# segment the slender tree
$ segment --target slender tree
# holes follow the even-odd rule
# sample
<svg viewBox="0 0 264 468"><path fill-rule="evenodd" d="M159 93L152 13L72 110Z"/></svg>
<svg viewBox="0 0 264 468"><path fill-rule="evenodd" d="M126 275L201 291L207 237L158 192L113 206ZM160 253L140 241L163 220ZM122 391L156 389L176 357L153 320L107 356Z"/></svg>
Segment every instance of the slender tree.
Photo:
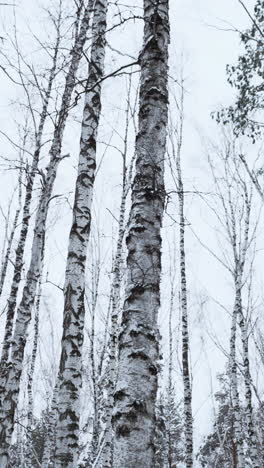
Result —
<svg viewBox="0 0 264 468"><path fill-rule="evenodd" d="M174 125L170 134L170 139L172 151L171 158L169 154L169 163L170 169L175 186L178 200L179 220L179 242L180 264L180 303L182 328L182 366L184 397L184 417L185 421L184 426L186 450L185 458L186 468L192 468L193 464L193 432L192 409L192 399L191 376L189 358L189 327L187 289L186 261L185 246L185 228L186 224L185 213L185 196L183 179L182 174L182 165L181 161L184 129L184 80L182 76L180 83L180 92L178 100L175 96L176 107L179 113L178 124Z"/></svg>
<svg viewBox="0 0 264 468"><path fill-rule="evenodd" d="M50 464L53 463L55 456L56 434L56 426L58 415L57 404L58 398L59 382L58 378L55 387L53 391L51 404L47 416L47 428L46 437L44 442L43 453L41 463L41 468L50 468Z"/></svg>
<svg viewBox="0 0 264 468"><path fill-rule="evenodd" d="M57 467L76 467L78 458L78 447L80 412L80 391L82 383L82 373L81 360L83 339L84 317L85 267L88 243L91 225L91 209L96 163L96 147L98 126L101 110L101 87L100 80L103 76L104 68L106 20L108 0L96 0L94 7L91 53L83 115L80 148L80 153L73 211L73 221L70 233L64 292L65 296L62 346L59 375L60 383L58 398L58 421L56 431L56 441L55 462Z"/></svg>
<svg viewBox="0 0 264 468"><path fill-rule="evenodd" d="M1 267L0 278L0 297L2 294L4 285L6 277L8 265L10 261L11 254L14 237L18 225L19 217L21 212L22 200L22 160L20 169L19 167L18 184L17 188L18 192L18 203L13 222L12 222L10 235L8 237L7 235L9 220L10 209L8 209L8 215L6 221L6 229L7 245ZM11 201L10 204L11 206ZM4 253L4 248L3 251Z"/></svg>
<svg viewBox="0 0 264 468"><path fill-rule="evenodd" d="M117 347L118 337L118 332L120 324L120 294L122 283L121 267L123 262L123 247L126 224L126 204L127 198L131 184L135 154L131 160L129 165L127 165L128 140L129 126L129 117L131 110L133 115L135 107L132 110L131 103L131 74L129 80L129 85L127 101L125 130L124 141L124 147L121 153L123 162L122 187L119 216L117 241L113 264L113 270L111 294L111 307L110 326L109 349L109 359L107 364L106 379L107 394L104 415L104 423L103 446L98 460L95 466L101 466L105 468L111 468L113 461L113 443L112 416L114 405L114 395L115 391L118 361L118 351Z"/></svg>
<svg viewBox="0 0 264 468"><path fill-rule="evenodd" d="M246 280L246 267L248 258L250 254L249 250L256 232L258 220L251 224L252 218L252 184L241 161L237 156L237 143L232 134L223 132L223 148L214 148L215 156L221 164L221 170L209 156L210 166L217 192L217 196L220 203L219 207L223 214L224 224L225 236L228 240L231 254L230 261L226 266L232 276L235 294L231 325L229 369L230 385L234 415L234 430L236 442L237 460L237 466L242 468L249 464L254 467L259 467L256 443L256 435L254 429L253 417L252 394L251 390L252 384L248 344L248 332L244 314L242 290ZM242 414L238 383L238 359L237 346L238 325L240 326L242 345L243 371L245 390L245 398L246 406L245 410L246 434L246 440L244 440ZM219 221L219 212L217 214Z"/></svg>
<svg viewBox="0 0 264 468"><path fill-rule="evenodd" d="M14 424L14 417L18 400L19 388L23 364L23 360L26 341L26 333L30 320L38 283L40 276L44 253L46 224L48 210L59 163L62 159L61 154L62 140L70 107L72 94L75 86L76 76L81 58L89 24L90 10L89 3L85 8L81 18L80 16L82 12L78 7L78 12L74 27L75 32L74 43L71 53L71 59L66 77L58 118L55 127L51 146L49 154L50 160L43 182L40 199L36 215L34 234L32 246L30 264L25 283L20 304L17 311L16 323L14 329L14 333L10 359L5 369L1 372L0 379L1 406L0 411L0 466L4 468L8 462L8 451L11 441Z"/></svg>
<svg viewBox="0 0 264 468"><path fill-rule="evenodd" d="M28 376L27 390L28 394L28 427L30 431L33 426L33 405L34 407L33 389L34 375L36 364L37 353L38 349L39 333L39 313L41 297L42 287L41 281L42 279L42 275L40 275L39 285L38 288L38 292L35 307L35 313L33 325L33 344L32 348L31 359Z"/></svg>
<svg viewBox="0 0 264 468"><path fill-rule="evenodd" d="M35 147L31 165L28 171L25 190L25 198L23 207L22 220L19 238L15 256L14 269L10 292L7 303L6 321L3 345L1 359L2 370L9 357L14 318L17 301L17 297L21 280L22 271L24 263L24 255L31 215L31 203L33 194L34 182L37 174L42 143L44 127L48 116L48 109L57 69L57 65L59 50L61 39L61 0L58 18L56 22L56 39L54 47L54 53L52 59L52 63L48 77L47 86L43 94L43 103L38 126L35 131ZM31 106L30 99L28 105Z"/></svg>
<svg viewBox="0 0 264 468"><path fill-rule="evenodd" d="M156 1L144 0L144 39L142 51L140 55L141 77L139 100L139 129L136 141L136 159L135 176L132 186L132 203L128 225L127 246L128 252L127 261L126 298L123 311L122 326L119 342L119 365L113 417L115 434L113 466L117 468L142 466L149 468L154 466L155 450L155 408L157 389L159 349L158 340L157 316L160 303L161 241L160 233L164 206L164 160L166 145L166 133L168 114L168 96L167 83L168 71L169 9L167 0Z"/></svg>

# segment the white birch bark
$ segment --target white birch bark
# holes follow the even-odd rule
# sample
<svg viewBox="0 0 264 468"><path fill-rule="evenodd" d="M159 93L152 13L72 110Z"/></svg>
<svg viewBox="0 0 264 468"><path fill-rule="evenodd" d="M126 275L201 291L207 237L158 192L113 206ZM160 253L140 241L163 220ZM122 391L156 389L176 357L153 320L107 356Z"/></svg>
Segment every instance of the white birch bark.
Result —
<svg viewBox="0 0 264 468"><path fill-rule="evenodd" d="M247 329L243 313L242 289L246 280L245 276L245 265L251 243L254 237L258 221L256 219L250 232L251 209L252 199L252 179L242 157L242 162L245 168L244 173L241 169L242 165L237 157L236 140L233 135L228 132L223 131L224 149L216 152L220 159L224 173L217 176L216 167L208 158L219 198L223 209L223 214L226 238L228 238L232 252L232 261L231 266L225 261L221 262L232 275L234 283L235 297L231 328L230 346L229 372L234 422L235 448L238 468L244 468L249 466L260 467L257 453L257 444L253 421L253 413L251 389L252 383L250 372L248 342ZM246 427L242 426L242 414L239 396L238 378L237 335L237 323L241 328L242 346L243 372L244 379L246 408L242 410L245 415ZM245 179L245 172L247 172L251 180ZM215 209L216 214L222 225L222 220Z"/></svg>
<svg viewBox="0 0 264 468"><path fill-rule="evenodd" d="M33 344L31 356L31 361L28 376L28 383L27 387L28 397L28 427L31 431L33 424L33 406L34 402L33 397L33 385L35 368L38 348L39 334L39 314L41 295L42 287L41 289L42 274L41 274L39 283L38 292L35 308L34 324L33 331Z"/></svg>
<svg viewBox="0 0 264 468"><path fill-rule="evenodd" d="M15 232L18 224L19 216L21 211L22 197L22 176L21 171L20 169L18 184L18 207L16 210L14 219L12 225L11 231L7 242L7 246L2 265L0 277L0 297L1 297L5 280L8 266L8 263L10 260L11 251L13 243ZM7 221L7 229L8 227L8 219Z"/></svg>
<svg viewBox="0 0 264 468"><path fill-rule="evenodd" d="M93 393L93 415L91 448L89 460L92 465L97 456L98 451L99 447L100 423L100 413L101 407L100 400L101 394L100 375L99 370L96 365L96 353L95 330L95 316L98 297L98 290L100 275L100 268L93 267L92 280L91 309L91 322L90 345L90 351L89 355L91 372L91 377ZM100 261L98 258L98 264Z"/></svg>
<svg viewBox="0 0 264 468"><path fill-rule="evenodd" d="M44 443L44 447L42 459L41 464L41 468L50 468L54 466L55 449L56 425L58 416L57 405L58 399L59 381L58 378L54 389L52 398L50 411L48 415L47 430L47 434L46 439Z"/></svg>
<svg viewBox="0 0 264 468"><path fill-rule="evenodd" d="M250 370L250 365L248 343L248 334L243 312L242 295L241 293L242 289L242 279L246 257L249 245L250 215L251 217L251 206L252 200L245 185L244 192L245 208L244 230L243 235L243 240L235 274L236 274L236 284L239 304L238 309L238 322L241 332L243 364L243 371L245 390L245 399L246 403L245 414L247 435L248 463L253 468L260 468L260 463L258 457L256 433L254 429L253 414L252 397L251 384L252 382Z"/></svg>
<svg viewBox="0 0 264 468"><path fill-rule="evenodd" d="M80 391L82 383L82 374L81 359L83 339L84 317L85 267L91 223L91 209L96 163L96 144L98 127L101 110L101 88L100 79L103 75L104 67L106 21L108 0L96 0L94 10L91 53L83 115L80 148L80 152L73 213L73 221L69 241L67 264L66 269L64 315L61 358L59 374L60 378L60 386L58 396L58 421L56 431L56 442L55 461L56 467L77 467L78 449L80 410Z"/></svg>
<svg viewBox="0 0 264 468"><path fill-rule="evenodd" d="M243 277L246 258L249 246L249 233L250 227L251 205L252 201L245 183L243 183L244 207L245 214L244 217L244 226L241 227L242 233L242 239L238 244L235 232L235 221L233 207L231 211L232 218L231 222L233 235L233 240L234 262L235 266L234 271L234 277L236 296L234 316L240 327L241 332L242 344L243 371L245 390L245 396L246 406L245 410L246 430L246 443L247 449L244 453L245 458L244 463L246 467L248 465L254 468L260 468L257 451L257 443L253 420L253 409L252 402L251 381L250 366L248 344L247 328L244 320L242 298ZM241 445L241 436L240 434L239 445ZM234 393L239 392L235 388ZM236 398L235 403L239 404Z"/></svg>
<svg viewBox="0 0 264 468"><path fill-rule="evenodd" d="M174 296L173 283L171 286L170 308L169 313L169 357L168 380L168 402L169 408L172 408L173 390L172 374L173 364L172 358L173 356L173 349L172 326L172 314L174 307ZM172 440L172 422L169 416L168 427L168 451L167 455L168 459L168 468L173 468L173 463Z"/></svg>
<svg viewBox="0 0 264 468"><path fill-rule="evenodd" d="M35 370L36 360L38 347L39 333L39 312L41 293L41 282L42 278L40 278L38 289L38 293L36 302L35 307L34 324L33 329L33 344L31 356L31 360L29 368L27 388L28 400L27 428L26 432L28 453L34 453L34 448L32 444L32 439L31 432L33 428L33 421L34 423L33 414L34 405L33 390L34 374ZM31 461L30 460L26 466L30 465Z"/></svg>
<svg viewBox="0 0 264 468"><path fill-rule="evenodd" d="M126 164L129 122L130 101L131 77L130 78L126 116L126 125L124 143L124 150L122 154L123 162L123 174L122 189L119 216L118 233L116 249L113 265L113 273L112 282L111 301L112 305L111 310L111 323L109 343L109 359L107 367L107 395L105 403L103 445L99 458L94 465L94 467L102 466L104 468L111 468L113 461L113 443L112 416L114 405L114 396L116 384L116 374L118 362L117 349L118 331L120 324L120 295L122 279L121 274L121 268L123 260L123 244L126 226L125 220L126 208L126 200L131 184L133 167L135 155L134 155L128 169Z"/></svg>
<svg viewBox="0 0 264 468"><path fill-rule="evenodd" d="M113 417L115 434L114 443L114 456L113 467L118 468L134 468L138 467L153 468L155 455L155 407L158 381L159 337L157 325L157 317L160 304L161 242L161 228L164 205L164 159L166 147L166 132L168 116L168 92L167 88L169 31L168 0L154 1L144 0L144 44L140 55L141 69L141 76L139 110L139 130L136 142L136 161L135 176L132 187L132 202L128 226L127 245L128 250L127 263L126 294L122 320L122 328L119 340L119 365Z"/></svg>
<svg viewBox="0 0 264 468"><path fill-rule="evenodd" d="M235 302L232 319L230 342L230 371L229 369L230 375L231 390L232 400L232 404L234 415L234 426L235 446L237 454L237 468L245 468L245 460L244 447L242 427L241 414L241 410L240 406L238 386L236 346L237 324L237 318L240 301L240 297L241 291L237 284Z"/></svg>
<svg viewBox="0 0 264 468"><path fill-rule="evenodd" d="M68 115L77 72L86 38L89 22L89 17L90 9L88 4L85 10L82 19L80 29L75 36L75 42L71 52L71 61L67 75L60 109L54 132L53 139L49 155L50 161L43 184L36 216L34 234L31 253L31 260L20 304L18 308L10 359L6 367L5 371L1 373L0 380L0 390L3 396L1 400L0 417L0 464L1 468L6 468L8 461L8 451L11 441L14 424L14 417L18 399L20 381L23 365L24 352L26 343L26 336L29 322L30 322L37 286L40 276L44 253L46 223L49 205L56 176L58 166L61 159L61 148L63 135ZM76 22L79 23L79 17Z"/></svg>
<svg viewBox="0 0 264 468"><path fill-rule="evenodd" d="M13 327L14 316L17 302L17 298L24 261L24 254L31 215L30 211L34 182L37 171L42 143L42 138L44 127L48 114L48 108L57 67L57 61L60 42L60 29L61 17L59 16L58 22L57 35L54 52L52 66L50 70L48 81L47 88L44 94L42 110L41 111L38 129L35 136L36 140L32 163L29 174L27 176L27 181L25 191L25 198L23 208L22 220L20 234L15 256L14 271L7 306L5 329L3 345L1 357L1 369L3 369L9 357Z"/></svg>
<svg viewBox="0 0 264 468"><path fill-rule="evenodd" d="M184 188L182 179L180 155L180 150L177 156L176 164L177 168L178 184L179 221L180 223L179 242L180 258L180 278L181 288L180 297L182 324L182 367L183 377L184 399L184 410L185 450L185 458L186 468L193 468L193 432L192 409L192 393L189 363L189 341L188 318L187 293L186 268L185 253L185 226L184 203Z"/></svg>

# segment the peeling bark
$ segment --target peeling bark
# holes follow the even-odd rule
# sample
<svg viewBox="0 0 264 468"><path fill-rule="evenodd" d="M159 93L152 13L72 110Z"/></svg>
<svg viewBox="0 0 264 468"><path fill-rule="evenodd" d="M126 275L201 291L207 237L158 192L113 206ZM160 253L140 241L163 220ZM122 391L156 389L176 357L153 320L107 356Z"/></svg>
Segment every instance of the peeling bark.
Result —
<svg viewBox="0 0 264 468"><path fill-rule="evenodd" d="M108 0L96 0L94 9L91 54L87 84L88 91L85 96L80 146L80 152L73 213L73 221L70 234L64 291L65 295L62 346L59 375L60 379L60 385L58 397L58 420L56 432L56 444L55 459L56 467L76 467L79 453L78 441L79 437L80 405L79 399L82 382L82 373L81 362L85 308L84 303L85 279L85 268L88 243L91 225L91 210L96 163L96 146L98 126L101 110L101 88L100 79L103 75L104 66L106 19Z"/></svg>
<svg viewBox="0 0 264 468"><path fill-rule="evenodd" d="M161 244L161 229L165 195L164 184L164 159L166 147L166 132L168 116L168 92L167 88L169 28L168 0L154 1L144 0L144 17L145 21L143 50L140 55L141 73L139 112L139 130L136 142L136 161L135 176L132 187L132 202L128 226L127 245L128 250L127 263L126 296L123 312L121 333L119 339L119 365L113 419L115 434L113 467L118 468L134 468L138 467L153 468L155 455L155 407L157 391L157 382L159 351L159 335L157 325L157 317L160 304Z"/></svg>

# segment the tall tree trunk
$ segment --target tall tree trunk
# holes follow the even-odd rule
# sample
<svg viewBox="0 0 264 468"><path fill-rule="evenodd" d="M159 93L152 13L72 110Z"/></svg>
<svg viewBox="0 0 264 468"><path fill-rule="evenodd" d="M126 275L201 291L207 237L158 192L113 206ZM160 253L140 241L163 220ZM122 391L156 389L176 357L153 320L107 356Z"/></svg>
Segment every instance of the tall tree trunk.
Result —
<svg viewBox="0 0 264 468"><path fill-rule="evenodd" d="M32 349L31 360L28 376L28 383L27 387L28 395L28 427L31 431L33 424L33 402L34 404L33 395L33 385L35 368L38 348L39 334L39 312L42 287L41 289L42 273L40 277L38 289L38 293L35 308L34 326L33 331L33 345Z"/></svg>
<svg viewBox="0 0 264 468"><path fill-rule="evenodd" d="M108 0L96 0L94 11L91 54L85 99L80 146L80 152L73 213L73 221L70 235L66 270L64 314L62 346L59 375L60 375L60 385L58 397L58 419L56 435L56 448L55 455L56 467L76 467L78 458L78 447L80 412L80 391L82 383L82 353L84 318L85 267L91 223L91 209L96 163L96 145L98 126L101 109L101 88L100 79L103 75L104 67L106 21Z"/></svg>
<svg viewBox="0 0 264 468"><path fill-rule="evenodd" d="M91 445L91 450L90 461L92 465L97 456L99 446L100 426L100 411L101 407L100 403L101 391L101 387L99 383L100 375L96 363L96 353L95 330L95 319L96 309L98 297L98 291L100 275L100 270L95 267L93 273L92 284L91 313L91 322L90 345L90 356L89 354L90 361L91 375L93 394L93 425Z"/></svg>
<svg viewBox="0 0 264 468"><path fill-rule="evenodd" d="M236 447L237 459L237 468L245 468L245 460L243 439L242 426L240 404L239 400L238 381L237 371L236 352L236 345L237 323L237 319L239 307L241 302L240 298L241 290L237 282L235 303L233 312L232 321L230 343L230 379L232 400L232 404L234 413L234 431Z"/></svg>
<svg viewBox="0 0 264 468"><path fill-rule="evenodd" d="M6 468L8 461L8 451L11 441L14 424L14 417L18 399L20 380L22 371L27 329L30 321L38 283L40 276L44 253L46 224L48 209L56 176L58 166L61 159L61 149L63 136L71 102L71 98L75 84L76 76L86 38L89 23L90 5L85 8L81 22L80 28L76 34L73 48L71 52L71 61L67 75L60 109L57 122L55 126L52 144L49 155L50 160L44 180L36 216L34 234L31 253L31 260L24 287L21 301L17 311L17 315L11 352L11 358L4 371L0 376L0 391L2 395L1 401L0 422L0 467ZM75 22L79 25L79 17Z"/></svg>
<svg viewBox="0 0 264 468"><path fill-rule="evenodd" d="M243 313L242 304L242 299L240 293L240 301L238 313L238 322L241 330L242 346L243 366L243 370L245 390L245 398L246 404L245 411L245 415L247 431L247 444L248 454L250 462L250 466L253 468L260 468L258 457L257 446L256 434L254 429L253 414L252 398L251 383L251 378L249 357L248 340L247 329Z"/></svg>
<svg viewBox="0 0 264 468"><path fill-rule="evenodd" d="M180 154L179 150L176 161L178 181L178 196L179 210L180 226L179 239L180 261L180 277L181 287L180 298L181 306L182 328L182 368L183 376L184 398L184 420L185 442L185 458L186 468L192 468L193 464L193 432L192 409L192 394L190 373L189 364L189 342L188 319L187 293L186 276L185 245L185 227L184 204L184 188L182 178Z"/></svg>
<svg viewBox="0 0 264 468"><path fill-rule="evenodd" d="M254 429L253 414L252 400L250 364L249 357L248 341L247 328L244 317L242 299L242 280L245 262L249 244L250 221L252 200L245 186L244 192L245 206L244 233L243 240L241 249L240 258L237 264L235 283L237 289L238 299L238 317L237 317L241 332L242 344L243 368L245 391L245 397L246 405L245 412L247 436L247 454L249 458L249 463L252 468L259 468L260 464L258 458L256 434Z"/></svg>
<svg viewBox="0 0 264 468"><path fill-rule="evenodd" d="M121 201L120 206L117 243L113 266L112 288L111 295L111 301L112 305L111 312L111 323L109 343L109 360L107 368L107 399L106 397L104 416L105 426L103 438L103 447L100 456L100 458L94 466L102 466L102 468L111 468L113 465L113 443L112 416L114 405L114 396L116 384L116 379L118 360L117 351L118 331L120 319L119 315L120 309L120 293L122 281L121 268L123 260L123 244L125 233L126 223L125 225L126 204L127 196L131 185L133 166L135 155L134 155L128 169L126 164L127 156L128 135L129 125L130 98L131 84L131 76L130 78L126 114L126 125L124 143L124 150L122 155L123 159L123 175Z"/></svg>
<svg viewBox="0 0 264 468"><path fill-rule="evenodd" d="M58 416L58 412L57 407L58 400L59 380L57 380L53 393L50 410L47 417L47 427L46 438L44 442L44 446L42 459L41 464L41 468L49 468L54 467L55 444L56 430L56 425Z"/></svg>
<svg viewBox="0 0 264 468"><path fill-rule="evenodd" d="M57 67L57 62L59 47L61 39L60 34L60 29L61 17L59 16L56 42L54 52L52 66L50 70L47 87L44 96L43 104L38 127L35 137L35 148L33 156L32 163L29 174L27 176L27 181L25 191L25 199L23 208L22 221L19 239L16 251L14 266L14 270L10 292L8 300L6 319L4 338L1 359L1 369L3 369L9 357L9 353L11 345L11 340L13 328L13 324L19 288L24 261L24 254L31 215L30 210L33 191L34 182L37 171L42 143L42 138L44 127L48 114L48 108Z"/></svg>
<svg viewBox="0 0 264 468"><path fill-rule="evenodd" d="M171 410L173 406L173 397L174 399L173 390L172 371L173 367L173 363L172 359L173 355L173 347L172 324L172 312L174 308L174 292L173 281L171 277L171 283L172 281L171 288L170 306L169 315L169 355L168 378L168 405L169 409L168 432L168 468L173 468L173 450L172 443L173 445L172 434L172 425Z"/></svg>
<svg viewBox="0 0 264 468"><path fill-rule="evenodd" d="M168 91L167 87L168 67L168 53L169 33L168 0L153 1L144 0L144 44L140 55L141 69L141 76L139 110L139 130L136 142L136 172L132 187L132 202L128 227L127 246L128 250L127 263L126 296L122 320L122 330L119 343L119 365L113 417L115 433L113 467L118 468L134 468L138 467L153 468L155 455L155 409L158 381L159 338L157 319L160 302L161 247L161 229L165 197L164 182L164 161L166 146L166 132L168 117Z"/></svg>
<svg viewBox="0 0 264 468"><path fill-rule="evenodd" d="M27 439L27 443L28 453L32 453L34 449L32 443L32 439L33 421L34 423L33 414L34 405L33 390L34 374L35 370L36 360L38 347L39 333L39 312L41 293L41 285L42 275L41 275L38 288L38 293L35 307L35 311L33 331L33 344L31 356L31 360L28 373L27 393L28 395L28 408L27 429L26 433ZM29 465L31 462L29 460Z"/></svg>
<svg viewBox="0 0 264 468"><path fill-rule="evenodd" d="M20 169L18 181L18 206L16 210L14 219L12 225L11 231L7 242L7 246L5 254L3 259L1 271L0 276L0 297L1 297L3 289L7 271L8 265L8 263L10 260L11 249L12 247L15 233L18 223L19 216L21 211L22 197L22 176L21 169ZM7 220L7 230L8 228L8 218Z"/></svg>

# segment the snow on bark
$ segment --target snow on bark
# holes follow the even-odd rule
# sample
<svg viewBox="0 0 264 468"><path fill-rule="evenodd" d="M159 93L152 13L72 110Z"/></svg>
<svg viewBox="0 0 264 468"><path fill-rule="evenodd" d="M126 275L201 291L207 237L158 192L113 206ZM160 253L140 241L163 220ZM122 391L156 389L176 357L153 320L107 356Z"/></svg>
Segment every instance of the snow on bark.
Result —
<svg viewBox="0 0 264 468"><path fill-rule="evenodd" d="M11 441L14 424L14 417L18 400L19 388L23 365L24 352L26 343L27 330L30 321L38 283L40 276L44 253L46 224L48 209L57 172L58 165L62 158L61 153L62 140L68 115L77 72L86 38L89 23L90 5L85 8L81 22L80 28L75 36L75 41L71 53L71 60L65 83L58 119L55 125L52 143L49 155L50 161L46 171L46 175L43 179L43 184L36 216L30 263L26 278L26 282L24 287L20 304L18 308L11 351L11 357L0 377L0 391L2 395L0 413L0 464L1 468L7 466L8 460L8 451ZM79 24L79 17L75 22Z"/></svg>
<svg viewBox="0 0 264 468"><path fill-rule="evenodd" d="M165 195L164 184L164 159L166 147L166 134L168 115L168 92L167 88L169 31L168 0L156 1L144 0L144 44L140 55L141 73L139 112L139 130L136 142L136 159L135 176L132 187L132 202L128 226L127 245L128 252L127 261L126 296L122 320L122 328L119 339L119 363L113 419L115 433L113 467L118 468L143 466L147 468L153 468L155 452L155 407L158 381L159 337L157 325L157 317L160 304L161 244L161 229Z"/></svg>
<svg viewBox="0 0 264 468"><path fill-rule="evenodd" d="M106 19L108 0L96 0L94 10L91 53L87 84L88 91L85 96L80 146L80 152L73 213L73 221L70 234L67 263L66 269L64 315L61 358L59 374L60 378L60 385L58 397L58 421L56 431L56 442L55 459L56 467L77 467L80 411L80 391L82 383L82 353L84 318L85 267L91 223L91 209L96 163L96 145L98 126L101 110L101 88L100 79L103 75L104 67Z"/></svg>

